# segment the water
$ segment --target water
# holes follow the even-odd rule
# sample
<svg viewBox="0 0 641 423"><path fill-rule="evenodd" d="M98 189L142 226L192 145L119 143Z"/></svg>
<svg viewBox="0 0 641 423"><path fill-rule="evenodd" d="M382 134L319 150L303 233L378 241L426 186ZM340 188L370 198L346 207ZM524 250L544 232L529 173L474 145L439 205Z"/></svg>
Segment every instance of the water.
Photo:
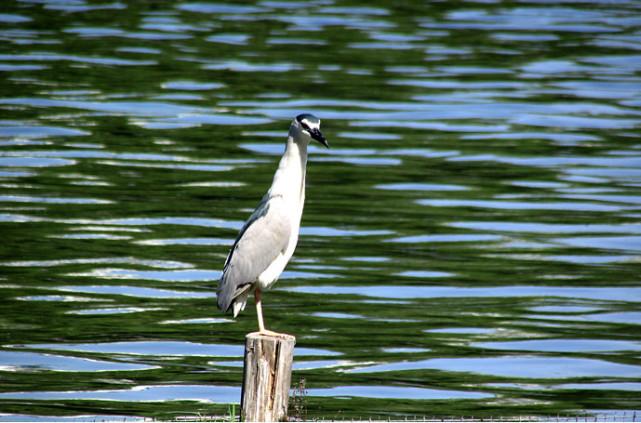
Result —
<svg viewBox="0 0 641 423"><path fill-rule="evenodd" d="M226 414L239 401L243 335L257 327L251 306L235 321L215 308L215 288L227 251L240 227L270 183L290 120L300 111L320 116L332 150L312 146L308 174L308 196L297 253L274 290L264 297L267 327L297 335L293 384L305 383L307 394L295 401L311 417L499 416L628 415L641 407L641 223L641 4L631 1L412 2L264 1L255 3L30 1L5 1L0 12L0 231L0 420L142 419Z"/></svg>

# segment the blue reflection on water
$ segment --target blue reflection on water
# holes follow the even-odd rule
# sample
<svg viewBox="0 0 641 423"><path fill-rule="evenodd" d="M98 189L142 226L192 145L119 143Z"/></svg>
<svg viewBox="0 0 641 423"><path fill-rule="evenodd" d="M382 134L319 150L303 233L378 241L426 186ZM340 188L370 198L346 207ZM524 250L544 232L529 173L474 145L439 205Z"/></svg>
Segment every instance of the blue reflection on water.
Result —
<svg viewBox="0 0 641 423"><path fill-rule="evenodd" d="M436 370L454 372L467 372L512 378L516 377L523 378L559 379L573 377L641 377L641 367L592 359L561 357L513 356L503 356L501 357L477 358L440 358L417 361L408 361L383 364L349 370L348 373L366 373L391 372L417 370Z"/></svg>
<svg viewBox="0 0 641 423"><path fill-rule="evenodd" d="M150 366L146 365L99 360L32 352L14 351L8 351L0 350L0 371L21 372L35 372L48 370L66 372L99 372L122 371L139 371L159 368L156 366Z"/></svg>

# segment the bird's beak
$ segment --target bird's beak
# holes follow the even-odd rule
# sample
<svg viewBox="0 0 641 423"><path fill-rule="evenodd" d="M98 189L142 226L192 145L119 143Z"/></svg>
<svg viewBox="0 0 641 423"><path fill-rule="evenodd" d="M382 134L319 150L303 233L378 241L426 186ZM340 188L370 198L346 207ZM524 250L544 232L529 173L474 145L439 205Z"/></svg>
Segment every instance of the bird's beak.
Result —
<svg viewBox="0 0 641 423"><path fill-rule="evenodd" d="M320 131L319 129L313 129L310 133L311 137L323 145L327 148L329 148L329 145L327 140Z"/></svg>

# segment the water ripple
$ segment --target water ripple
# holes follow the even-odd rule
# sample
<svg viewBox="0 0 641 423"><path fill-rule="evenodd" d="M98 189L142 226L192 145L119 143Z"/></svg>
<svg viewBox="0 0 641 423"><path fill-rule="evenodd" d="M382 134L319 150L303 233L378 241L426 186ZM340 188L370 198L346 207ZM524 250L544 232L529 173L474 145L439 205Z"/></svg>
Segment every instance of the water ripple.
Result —
<svg viewBox="0 0 641 423"><path fill-rule="evenodd" d="M185 416L227 416L241 393L243 336L257 326L252 304L236 320L216 310L216 282L232 241L271 180L293 116L310 112L320 117L332 149L310 144L305 211L295 258L264 302L268 326L297 335L294 383L306 383L308 419L395 418L425 414L427 400L435 417L591 418L598 414L609 420L639 407L639 302L641 147L641 21L638 2L525 0L517 2L355 2L262 0L254 3L186 1L141 6L132 0L3 2L0 37L6 47L0 56L0 111L0 225L4 246L0 279L3 339L0 357L6 379L0 401L19 418L32 421L75 412L68 405L81 400L88 419L109 412L124 419L176 420Z"/></svg>

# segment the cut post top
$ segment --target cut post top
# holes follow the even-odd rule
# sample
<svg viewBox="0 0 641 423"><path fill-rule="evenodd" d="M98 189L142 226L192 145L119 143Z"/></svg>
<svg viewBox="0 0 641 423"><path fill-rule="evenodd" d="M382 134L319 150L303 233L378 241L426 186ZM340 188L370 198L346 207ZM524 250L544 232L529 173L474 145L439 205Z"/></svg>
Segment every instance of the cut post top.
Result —
<svg viewBox="0 0 641 423"><path fill-rule="evenodd" d="M295 336L289 334L281 333L275 333L275 332L267 334L259 332L251 332L246 335L246 339L253 338L257 338L261 339L272 340L279 339L291 342L295 344L296 340Z"/></svg>

